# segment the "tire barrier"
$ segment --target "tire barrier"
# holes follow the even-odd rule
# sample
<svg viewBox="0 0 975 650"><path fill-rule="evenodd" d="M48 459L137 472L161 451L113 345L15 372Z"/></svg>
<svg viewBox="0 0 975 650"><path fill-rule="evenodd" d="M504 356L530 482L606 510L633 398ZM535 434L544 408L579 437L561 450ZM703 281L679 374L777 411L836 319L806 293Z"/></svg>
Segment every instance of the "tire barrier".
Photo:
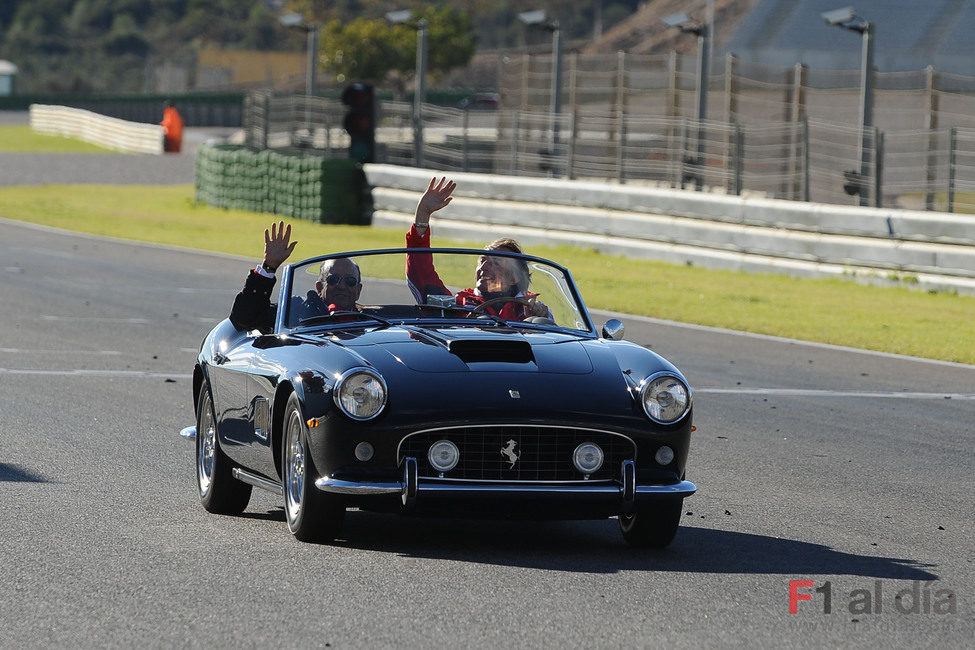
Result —
<svg viewBox="0 0 975 650"><path fill-rule="evenodd" d="M215 207L270 213L327 224L368 225L370 218L364 198L365 178L360 164L353 160L271 150L255 151L239 145L210 144L199 147L196 155L195 184L197 201Z"/></svg>
<svg viewBox="0 0 975 650"><path fill-rule="evenodd" d="M162 154L164 149L164 129L158 124L131 122L98 114L87 110L65 106L33 104L29 108L29 122L32 130L41 134L74 137L105 148L134 153Z"/></svg>

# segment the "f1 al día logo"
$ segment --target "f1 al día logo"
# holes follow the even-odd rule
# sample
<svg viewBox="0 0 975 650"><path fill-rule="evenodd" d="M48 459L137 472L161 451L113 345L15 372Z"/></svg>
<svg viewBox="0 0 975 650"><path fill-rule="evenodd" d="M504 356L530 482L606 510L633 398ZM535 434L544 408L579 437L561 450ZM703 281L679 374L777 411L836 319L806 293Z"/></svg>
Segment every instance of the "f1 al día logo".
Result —
<svg viewBox="0 0 975 650"><path fill-rule="evenodd" d="M957 610L957 597L953 590L915 581L906 586L903 582L892 584L876 579L871 588L839 589L828 579L818 586L813 580L789 580L789 614L799 614L800 602L809 601L810 605L803 605L802 609L812 612L820 611L824 614L832 614L835 607L840 611L847 611L851 614L880 614L892 612L903 615L932 614L938 615L955 614Z"/></svg>

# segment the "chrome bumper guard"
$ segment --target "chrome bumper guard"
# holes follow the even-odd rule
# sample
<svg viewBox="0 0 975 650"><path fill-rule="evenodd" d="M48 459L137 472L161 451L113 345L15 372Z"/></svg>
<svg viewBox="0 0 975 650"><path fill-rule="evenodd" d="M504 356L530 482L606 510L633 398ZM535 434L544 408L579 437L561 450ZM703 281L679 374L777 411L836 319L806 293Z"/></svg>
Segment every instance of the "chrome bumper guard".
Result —
<svg viewBox="0 0 975 650"><path fill-rule="evenodd" d="M481 494L485 495L496 494L533 496L538 495L568 495L572 494L605 495L608 500L618 496L623 513L631 510L638 498L684 498L696 493L696 487L692 482L684 480L674 484L662 485L637 485L635 467L632 460L622 461L622 485L592 484L555 485L533 484L498 484L420 483L417 473L416 458L409 457L404 460L404 473L402 482L370 483L340 480L327 476L317 479L314 485L322 491L338 494L368 496L400 493L404 507L411 508L422 494L463 495Z"/></svg>

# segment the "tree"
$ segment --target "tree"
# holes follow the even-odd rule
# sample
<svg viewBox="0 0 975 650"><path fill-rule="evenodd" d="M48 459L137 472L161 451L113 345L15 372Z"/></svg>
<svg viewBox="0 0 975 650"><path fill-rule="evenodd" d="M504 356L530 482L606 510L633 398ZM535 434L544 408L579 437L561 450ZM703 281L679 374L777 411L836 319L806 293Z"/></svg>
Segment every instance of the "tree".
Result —
<svg viewBox="0 0 975 650"><path fill-rule="evenodd" d="M427 20L429 27L428 58L428 70L435 79L456 67L468 65L476 49L477 41L469 15L449 6L434 7L430 5L426 5L414 13L415 17ZM414 65L400 71L415 70ZM415 39L411 48L415 54ZM415 62L415 55L409 58Z"/></svg>
<svg viewBox="0 0 975 650"><path fill-rule="evenodd" d="M343 83L350 80L373 82L382 81L388 72L396 66L397 49L394 45L390 26L385 21L378 19L358 18L347 24L338 19L331 20L326 24L321 36L320 55L320 65L334 74L336 81Z"/></svg>
<svg viewBox="0 0 975 650"><path fill-rule="evenodd" d="M322 67L334 74L336 81L342 83L353 80L377 83L384 82L393 71L404 77L411 77L415 72L416 30L408 24L393 25L384 19L371 19L362 17L345 24L337 19L329 21L323 30L320 48L320 60ZM425 5L414 12L412 22L422 18L428 22L428 72L435 78L455 67L467 64L473 55L476 43L470 18L456 9Z"/></svg>

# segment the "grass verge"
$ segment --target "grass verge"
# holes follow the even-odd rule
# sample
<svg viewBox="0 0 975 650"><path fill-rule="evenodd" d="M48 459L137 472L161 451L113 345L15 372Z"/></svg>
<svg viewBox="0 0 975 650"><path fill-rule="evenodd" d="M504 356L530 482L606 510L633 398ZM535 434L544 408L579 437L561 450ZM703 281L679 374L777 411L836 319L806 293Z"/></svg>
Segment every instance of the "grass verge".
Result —
<svg viewBox="0 0 975 650"><path fill-rule="evenodd" d="M39 134L32 131L30 127L25 125L0 125L0 153L119 153L74 138Z"/></svg>
<svg viewBox="0 0 975 650"><path fill-rule="evenodd" d="M842 279L803 279L777 275L713 270L611 256L576 247L531 247L530 252L559 262L571 269L589 307L785 337L965 363L975 363L975 297L940 293L932 294L906 288L866 286ZM94 234L243 255L257 259L263 254L262 230L279 216L213 208L194 203L192 186L76 186L0 187L0 217ZM299 242L293 260L328 252L403 246L404 233L394 230L348 226L329 226L290 220ZM438 238L436 244L482 246L484 242L458 242Z"/></svg>

